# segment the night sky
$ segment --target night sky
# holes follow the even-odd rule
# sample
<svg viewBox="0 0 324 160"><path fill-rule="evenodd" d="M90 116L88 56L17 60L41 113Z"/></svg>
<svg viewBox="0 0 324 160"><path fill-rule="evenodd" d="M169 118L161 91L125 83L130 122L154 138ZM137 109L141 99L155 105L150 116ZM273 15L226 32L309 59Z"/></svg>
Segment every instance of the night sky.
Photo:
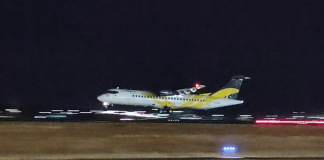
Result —
<svg viewBox="0 0 324 160"><path fill-rule="evenodd" d="M288 1L276 0L260 1L237 0L209 1L155 1L111 1L107 0L97 1L58 1L34 0L22 1L7 0L0 2L0 105L4 108L14 108L31 107L38 105L53 109L60 108L67 109L76 108L85 109L100 108L100 102L95 98L108 89L117 87L130 89L151 90L187 88L198 82L207 86L206 91L215 91L227 83L233 75L242 74L253 78L242 86L240 97L246 101L241 109L256 112L305 111L324 111L323 98L324 83L323 60L324 5L319 1Z"/></svg>

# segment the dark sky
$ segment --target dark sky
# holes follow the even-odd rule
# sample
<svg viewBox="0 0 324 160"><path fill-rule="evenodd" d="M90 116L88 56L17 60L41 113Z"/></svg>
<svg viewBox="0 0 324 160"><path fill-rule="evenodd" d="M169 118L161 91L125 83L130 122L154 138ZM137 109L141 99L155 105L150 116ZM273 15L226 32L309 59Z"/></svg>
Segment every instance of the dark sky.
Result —
<svg viewBox="0 0 324 160"><path fill-rule="evenodd" d="M270 110L324 110L323 99L323 60L324 5L319 1L277 1L273 0L263 1L234 0L214 1L157 1L111 1L107 0L97 1L66 1L26 0L20 1L9 0L0 2L0 101L2 106L26 107L39 104L52 108L94 108L100 105L96 97L107 89L115 87L151 90L190 87L197 81L207 86L209 91L214 91L225 85L233 75L242 74L254 78L243 87L241 98L246 100L245 109L257 111Z"/></svg>

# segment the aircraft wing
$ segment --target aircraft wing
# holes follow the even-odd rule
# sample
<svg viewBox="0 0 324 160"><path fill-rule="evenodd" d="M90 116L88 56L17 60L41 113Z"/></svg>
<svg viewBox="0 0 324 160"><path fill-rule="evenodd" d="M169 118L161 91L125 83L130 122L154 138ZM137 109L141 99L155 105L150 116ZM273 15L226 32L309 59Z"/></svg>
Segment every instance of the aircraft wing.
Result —
<svg viewBox="0 0 324 160"><path fill-rule="evenodd" d="M198 94L201 96L208 96L212 93L204 93L202 94Z"/></svg>
<svg viewBox="0 0 324 160"><path fill-rule="evenodd" d="M180 95L185 95L189 94L194 93L198 90L207 87L205 85L195 84L195 87L182 89L176 90Z"/></svg>

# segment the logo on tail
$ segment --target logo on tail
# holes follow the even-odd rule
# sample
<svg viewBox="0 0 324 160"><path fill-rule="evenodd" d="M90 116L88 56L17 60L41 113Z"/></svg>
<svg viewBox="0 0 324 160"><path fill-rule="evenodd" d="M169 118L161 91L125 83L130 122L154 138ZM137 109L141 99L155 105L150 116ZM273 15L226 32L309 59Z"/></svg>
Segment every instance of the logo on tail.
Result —
<svg viewBox="0 0 324 160"><path fill-rule="evenodd" d="M244 79L250 79L250 77L245 77L242 75L235 75L237 76L233 76L231 80L220 90L211 95L212 96L218 97L221 98L236 99L238 95L240 88Z"/></svg>

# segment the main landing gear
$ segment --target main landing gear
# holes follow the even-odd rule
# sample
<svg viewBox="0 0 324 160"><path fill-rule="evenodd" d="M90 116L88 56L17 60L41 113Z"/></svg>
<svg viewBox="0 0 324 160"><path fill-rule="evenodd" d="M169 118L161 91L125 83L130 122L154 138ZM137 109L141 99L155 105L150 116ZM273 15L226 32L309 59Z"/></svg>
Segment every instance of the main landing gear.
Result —
<svg viewBox="0 0 324 160"><path fill-rule="evenodd" d="M165 106L163 110L162 108L159 112L160 113L164 113L165 112L171 114L172 114L173 110L169 107Z"/></svg>

